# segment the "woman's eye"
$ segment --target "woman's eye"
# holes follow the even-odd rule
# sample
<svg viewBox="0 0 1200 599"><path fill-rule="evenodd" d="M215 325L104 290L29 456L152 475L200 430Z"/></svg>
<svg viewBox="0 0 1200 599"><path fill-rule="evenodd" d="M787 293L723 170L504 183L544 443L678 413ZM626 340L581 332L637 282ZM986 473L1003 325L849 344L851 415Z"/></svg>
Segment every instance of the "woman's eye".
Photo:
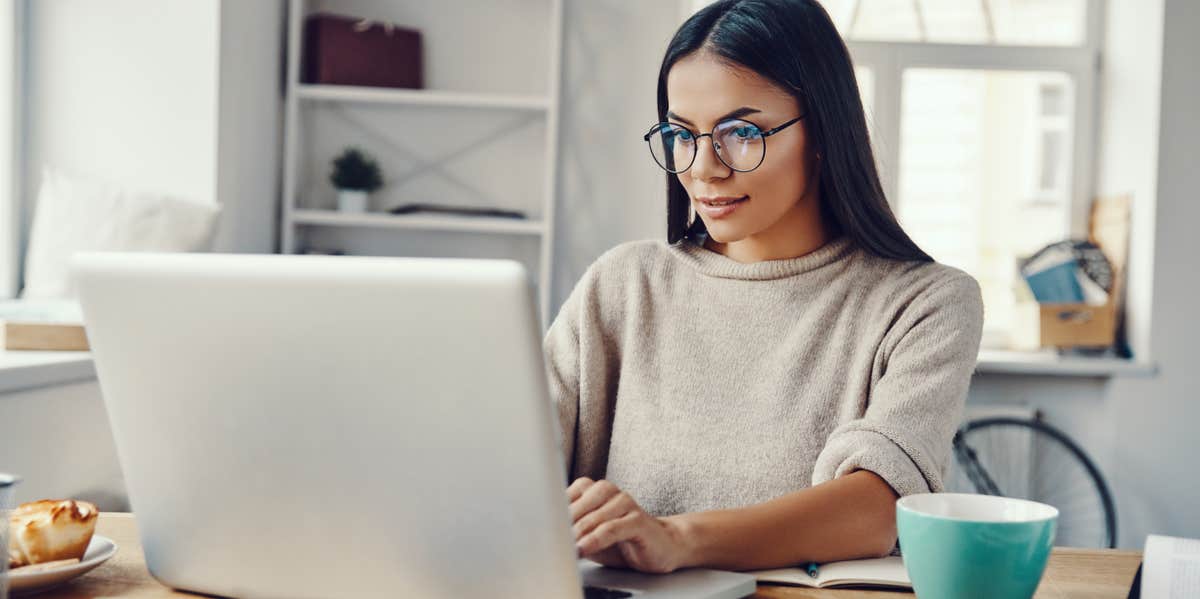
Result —
<svg viewBox="0 0 1200 599"><path fill-rule="evenodd" d="M685 130L681 130L676 132L677 138L682 141L691 141L694 135L689 131Z"/></svg>
<svg viewBox="0 0 1200 599"><path fill-rule="evenodd" d="M734 135L741 140L749 139L757 137L757 129L753 127L743 126L734 129Z"/></svg>

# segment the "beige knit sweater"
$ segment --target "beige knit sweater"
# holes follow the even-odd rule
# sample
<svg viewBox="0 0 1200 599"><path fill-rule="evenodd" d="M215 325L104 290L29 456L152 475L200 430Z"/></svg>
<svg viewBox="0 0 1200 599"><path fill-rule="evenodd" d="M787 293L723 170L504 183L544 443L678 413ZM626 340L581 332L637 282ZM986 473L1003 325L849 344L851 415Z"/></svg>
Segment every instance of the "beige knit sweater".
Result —
<svg viewBox="0 0 1200 599"><path fill-rule="evenodd" d="M569 478L608 479L630 494L648 513L660 516L759 503L863 468L878 474L901 495L941 490L954 432L959 423L980 340L983 311L978 283L962 271L939 264L886 260L865 253L844 236L803 257L742 264L687 240L672 247L658 240L625 243L607 252L585 271L543 340Z"/></svg>

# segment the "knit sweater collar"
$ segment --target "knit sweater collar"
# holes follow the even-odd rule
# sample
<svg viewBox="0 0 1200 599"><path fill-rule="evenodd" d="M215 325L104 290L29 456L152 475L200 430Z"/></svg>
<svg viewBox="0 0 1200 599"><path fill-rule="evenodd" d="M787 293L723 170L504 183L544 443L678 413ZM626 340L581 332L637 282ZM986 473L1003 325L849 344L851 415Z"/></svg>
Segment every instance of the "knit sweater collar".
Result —
<svg viewBox="0 0 1200 599"><path fill-rule="evenodd" d="M747 280L769 280L785 278L812 271L837 261L848 255L853 247L851 239L844 235L830 241L816 250L798 257L749 263L742 263L703 247L707 236L702 233L685 239L673 246L676 254L698 272L712 277Z"/></svg>

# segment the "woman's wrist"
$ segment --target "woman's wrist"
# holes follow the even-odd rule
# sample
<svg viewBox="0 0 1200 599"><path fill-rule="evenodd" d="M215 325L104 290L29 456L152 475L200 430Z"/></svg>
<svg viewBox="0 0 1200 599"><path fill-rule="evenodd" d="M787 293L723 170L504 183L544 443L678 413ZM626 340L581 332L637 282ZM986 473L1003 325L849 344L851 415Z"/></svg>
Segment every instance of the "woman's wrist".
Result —
<svg viewBox="0 0 1200 599"><path fill-rule="evenodd" d="M701 514L697 513L686 513L662 518L663 522L671 531L676 540L679 551L676 569L699 567L703 566L705 562L704 553L704 538L701 531L702 526L699 522Z"/></svg>

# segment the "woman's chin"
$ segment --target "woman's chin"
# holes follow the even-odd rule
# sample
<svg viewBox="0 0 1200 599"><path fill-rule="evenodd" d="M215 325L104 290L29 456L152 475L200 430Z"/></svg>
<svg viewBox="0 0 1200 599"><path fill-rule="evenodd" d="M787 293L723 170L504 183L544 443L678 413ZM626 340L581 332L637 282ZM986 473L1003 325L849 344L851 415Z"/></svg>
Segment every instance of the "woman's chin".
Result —
<svg viewBox="0 0 1200 599"><path fill-rule="evenodd" d="M729 223L723 222L711 222L705 221L705 225L707 230L708 238L717 243L725 244L742 240L746 237L746 232L740 227L733 226Z"/></svg>

